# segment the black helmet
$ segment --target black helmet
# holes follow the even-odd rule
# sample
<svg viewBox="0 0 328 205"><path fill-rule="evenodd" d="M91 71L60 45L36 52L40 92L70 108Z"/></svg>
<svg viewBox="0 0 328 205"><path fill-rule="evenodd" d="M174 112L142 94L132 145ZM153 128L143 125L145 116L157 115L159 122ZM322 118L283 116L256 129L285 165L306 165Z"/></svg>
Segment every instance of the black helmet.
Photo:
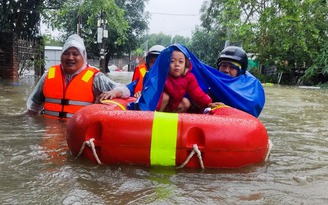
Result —
<svg viewBox="0 0 328 205"><path fill-rule="evenodd" d="M248 58L246 53L242 48L235 46L228 46L222 50L218 58L217 62L217 66L219 66L220 62L224 60L228 60L239 63L241 66L241 73L245 73L247 69L248 63Z"/></svg>

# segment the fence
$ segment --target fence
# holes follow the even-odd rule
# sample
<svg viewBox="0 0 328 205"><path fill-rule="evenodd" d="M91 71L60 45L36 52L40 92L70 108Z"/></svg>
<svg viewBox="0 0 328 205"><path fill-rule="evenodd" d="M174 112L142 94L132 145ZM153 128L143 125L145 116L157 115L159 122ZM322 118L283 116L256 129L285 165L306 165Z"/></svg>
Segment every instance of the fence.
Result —
<svg viewBox="0 0 328 205"><path fill-rule="evenodd" d="M34 70L36 75L39 75L43 73L44 69L43 45L41 42L41 38L31 39L19 39L15 33L7 31L1 31L0 34L0 77L3 79L10 79L16 81L18 81L20 75L22 75L25 71Z"/></svg>

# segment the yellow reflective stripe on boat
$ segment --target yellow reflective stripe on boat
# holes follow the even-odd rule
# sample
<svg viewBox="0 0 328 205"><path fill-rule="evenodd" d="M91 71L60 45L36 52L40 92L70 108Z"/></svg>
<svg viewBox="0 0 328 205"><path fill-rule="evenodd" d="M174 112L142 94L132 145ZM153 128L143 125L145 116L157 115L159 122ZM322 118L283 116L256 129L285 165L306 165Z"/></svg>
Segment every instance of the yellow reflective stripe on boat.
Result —
<svg viewBox="0 0 328 205"><path fill-rule="evenodd" d="M55 67L51 67L50 69L49 67L48 74L48 79L51 79L55 77L55 70L56 68Z"/></svg>
<svg viewBox="0 0 328 205"><path fill-rule="evenodd" d="M154 117L152 129L151 147L150 156L150 164L153 165L171 166L175 166L176 150L177 137L178 119L178 114L176 113L154 112Z"/></svg>
<svg viewBox="0 0 328 205"><path fill-rule="evenodd" d="M82 79L82 81L87 82L89 81L92 76L93 76L94 72L93 72L89 70L87 71L86 72L83 76Z"/></svg>
<svg viewBox="0 0 328 205"><path fill-rule="evenodd" d="M102 100L101 103L107 104L111 103L119 106L122 110L126 110L126 108L121 104L115 101L111 100Z"/></svg>

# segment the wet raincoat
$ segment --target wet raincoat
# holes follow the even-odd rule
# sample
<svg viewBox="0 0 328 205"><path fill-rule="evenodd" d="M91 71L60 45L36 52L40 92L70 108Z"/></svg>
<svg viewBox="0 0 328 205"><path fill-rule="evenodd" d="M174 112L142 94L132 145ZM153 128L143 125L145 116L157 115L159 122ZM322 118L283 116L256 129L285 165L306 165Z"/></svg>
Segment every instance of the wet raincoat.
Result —
<svg viewBox="0 0 328 205"><path fill-rule="evenodd" d="M201 111L206 108L207 105L212 102L211 98L206 94L203 91L199 86L197 80L193 74L191 72L192 68L190 68L185 75L179 76L180 77L175 77L168 75L167 78L164 88L164 90L170 97L169 102L167 106L171 111L176 110L183 98L187 94L190 98L192 100L201 108Z"/></svg>
<svg viewBox="0 0 328 205"><path fill-rule="evenodd" d="M169 69L169 65L171 60L172 52L177 48L185 54L189 58L193 68L191 72L195 75L199 85L203 91L209 94L214 102L222 102L227 105L244 111L256 117L258 117L264 107L265 101L265 95L264 90L259 80L250 73L246 71L246 73L236 77L232 77L221 72L205 64L196 58L193 53L184 46L179 44L173 44L162 51L152 68L145 77L144 82L144 86L141 97L137 101L137 107L142 110L147 110L154 111L163 91L166 79Z"/></svg>

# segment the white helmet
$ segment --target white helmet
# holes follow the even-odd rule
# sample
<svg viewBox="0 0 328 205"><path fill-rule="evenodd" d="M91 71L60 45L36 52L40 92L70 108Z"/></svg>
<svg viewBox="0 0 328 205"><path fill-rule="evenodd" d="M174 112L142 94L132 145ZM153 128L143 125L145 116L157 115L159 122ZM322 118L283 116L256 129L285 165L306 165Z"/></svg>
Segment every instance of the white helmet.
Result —
<svg viewBox="0 0 328 205"><path fill-rule="evenodd" d="M165 47L161 45L155 45L151 47L148 52L146 58L146 65L148 69L150 69L149 62L151 56L154 57L156 57L157 59L157 57L161 52L162 51L166 48Z"/></svg>
<svg viewBox="0 0 328 205"><path fill-rule="evenodd" d="M164 46L160 45L155 45L151 47L148 52L147 56L153 54L155 55L159 55L161 51L162 51L166 48Z"/></svg>

